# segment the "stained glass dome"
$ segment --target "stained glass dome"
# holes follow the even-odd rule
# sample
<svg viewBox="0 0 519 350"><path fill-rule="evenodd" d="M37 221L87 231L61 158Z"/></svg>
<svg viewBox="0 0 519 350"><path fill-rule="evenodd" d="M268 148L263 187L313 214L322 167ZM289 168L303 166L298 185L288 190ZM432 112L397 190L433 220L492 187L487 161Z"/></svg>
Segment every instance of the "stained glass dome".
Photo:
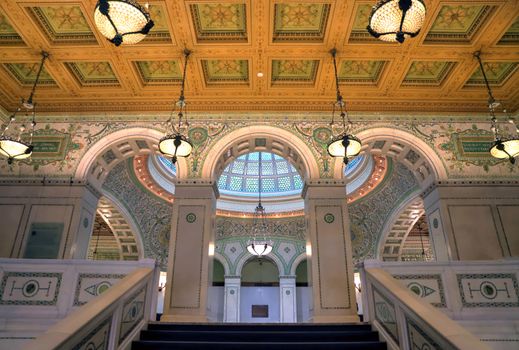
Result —
<svg viewBox="0 0 519 350"><path fill-rule="evenodd" d="M269 198L297 196L301 193L304 182L297 170L289 161L280 156L267 152L261 152L262 158L262 196ZM218 188L221 195L233 197L247 197L254 198L258 197L259 177L259 152L252 152L238 157L225 168L218 181ZM358 156L351 160L344 169L344 175L350 179L349 190L353 191L365 182L372 170L372 162L370 157L367 163L365 156ZM160 175L165 172L170 176L176 177L176 168L169 158L157 155L155 162L162 171L158 171L151 158L149 162L149 169L153 178L164 188L166 184L172 186L171 181Z"/></svg>
<svg viewBox="0 0 519 350"><path fill-rule="evenodd" d="M278 196L296 195L300 193L303 187L303 180L293 165L289 163L286 159L272 153L261 152L262 162L261 171L262 185L261 194L267 197ZM218 181L218 187L221 194L244 196L258 196L259 188L259 152L253 152L238 157L225 168Z"/></svg>

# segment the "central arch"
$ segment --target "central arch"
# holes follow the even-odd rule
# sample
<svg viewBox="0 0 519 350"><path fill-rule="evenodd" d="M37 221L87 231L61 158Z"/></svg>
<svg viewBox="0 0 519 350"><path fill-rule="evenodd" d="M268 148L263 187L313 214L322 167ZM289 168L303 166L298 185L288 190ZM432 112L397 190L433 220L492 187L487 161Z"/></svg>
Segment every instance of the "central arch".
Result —
<svg viewBox="0 0 519 350"><path fill-rule="evenodd" d="M306 145L304 141L288 131L277 127L262 125L255 125L238 129L223 137L211 146L204 162L201 175L206 179L217 179L229 163L240 155L252 152L267 151L278 155L290 161L300 173L304 179L319 178L319 168L310 148Z"/></svg>

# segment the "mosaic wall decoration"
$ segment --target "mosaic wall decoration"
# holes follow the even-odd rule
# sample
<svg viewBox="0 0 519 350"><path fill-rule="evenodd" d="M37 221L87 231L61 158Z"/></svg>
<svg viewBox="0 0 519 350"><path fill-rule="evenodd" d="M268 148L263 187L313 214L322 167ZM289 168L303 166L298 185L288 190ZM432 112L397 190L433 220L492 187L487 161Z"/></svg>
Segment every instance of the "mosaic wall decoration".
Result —
<svg viewBox="0 0 519 350"><path fill-rule="evenodd" d="M103 321L84 337L78 344L75 345L70 349L75 350L107 350L109 343L109 337L112 320L110 316L109 318Z"/></svg>
<svg viewBox="0 0 519 350"><path fill-rule="evenodd" d="M519 42L519 16L512 24L505 33L498 43L498 45L517 45Z"/></svg>
<svg viewBox="0 0 519 350"><path fill-rule="evenodd" d="M388 158L388 168L386 177L383 181L377 188L362 199L354 202L349 207L349 212L351 223L351 234L353 255L353 259L355 263L359 262L365 259L376 258L377 254L376 252L378 241L382 235L384 224L398 205L410 197L408 196L418 189L418 184L416 179L412 173L407 167L400 163L394 163Z"/></svg>
<svg viewBox="0 0 519 350"><path fill-rule="evenodd" d="M511 76L515 74L519 66L519 62L487 62L483 63L486 75L490 85L495 86L501 86L506 83ZM485 84L484 78L480 68L478 67L466 83L464 87L479 86L484 86Z"/></svg>
<svg viewBox="0 0 519 350"><path fill-rule="evenodd" d="M272 60L272 84L293 83L299 83L314 84L319 64L319 60Z"/></svg>
<svg viewBox="0 0 519 350"><path fill-rule="evenodd" d="M452 70L454 66L454 62L442 61L413 61L402 83L405 86L441 86L447 76Z"/></svg>
<svg viewBox="0 0 519 350"><path fill-rule="evenodd" d="M249 80L249 69L247 60L226 60L218 59L216 60L202 60L201 62L204 74L205 81L207 85L227 83L238 84L247 84Z"/></svg>
<svg viewBox="0 0 519 350"><path fill-rule="evenodd" d="M491 164L495 164L495 160L490 155L488 151L491 145L494 140L493 136L489 130L474 128L470 129L452 131L449 141L440 145L441 149L451 151L454 157L458 161L472 164L481 165L487 172Z"/></svg>
<svg viewBox="0 0 519 350"><path fill-rule="evenodd" d="M66 62L66 66L69 68L70 72L74 75L81 86L116 86L120 84L109 62L100 61L98 62Z"/></svg>
<svg viewBox="0 0 519 350"><path fill-rule="evenodd" d="M199 42L247 42L247 28L246 5L238 3L200 3L190 5L190 9L197 40Z"/></svg>
<svg viewBox="0 0 519 350"><path fill-rule="evenodd" d="M121 274L102 274L84 273L80 273L78 277L78 281L76 286L74 300L74 306L80 306L85 304L89 301L100 295L106 291L121 279L127 275Z"/></svg>
<svg viewBox="0 0 519 350"><path fill-rule="evenodd" d="M470 43L474 36L493 13L495 7L481 4L471 5L454 5L448 4L442 6L429 31L423 43Z"/></svg>
<svg viewBox="0 0 519 350"><path fill-rule="evenodd" d="M126 162L121 162L112 169L105 182L103 188L120 201L133 216L134 221L138 227L141 237L144 249L143 256L155 258L162 269L166 271L167 263L167 257L169 244L171 215L172 215L171 204L155 196L145 189L142 186L133 173L132 158Z"/></svg>
<svg viewBox="0 0 519 350"><path fill-rule="evenodd" d="M410 346L411 349L430 350L448 350L444 347L441 347L421 328L413 321L406 317L406 325L407 327Z"/></svg>
<svg viewBox="0 0 519 350"><path fill-rule="evenodd" d="M0 10L0 45L16 45L14 46L25 45L22 39L16 31L5 15Z"/></svg>
<svg viewBox="0 0 519 350"><path fill-rule="evenodd" d="M445 308L447 307L445 297L445 293L442 280L440 274L425 274L423 275L413 274L407 275L393 275L394 278L398 280L412 292L419 297L436 307Z"/></svg>
<svg viewBox="0 0 519 350"><path fill-rule="evenodd" d="M97 43L96 39L80 7L75 5L51 5L47 6L31 7L27 9L42 31L53 44L74 44Z"/></svg>
<svg viewBox="0 0 519 350"><path fill-rule="evenodd" d="M144 315L146 298L146 290L147 286L145 286L137 292L132 298L124 304L122 312L122 316L119 335L119 344L133 331L140 321L144 319Z"/></svg>
<svg viewBox="0 0 519 350"><path fill-rule="evenodd" d="M395 308L393 303L387 299L379 292L373 287L373 300L374 304L375 318L381 325L396 343L399 344L398 326L397 324Z"/></svg>
<svg viewBox="0 0 519 350"><path fill-rule="evenodd" d="M340 83L357 84L377 84L384 68L387 62L385 61L354 60L344 60L340 62L339 67L338 75Z"/></svg>
<svg viewBox="0 0 519 350"><path fill-rule="evenodd" d="M463 307L471 308L500 307L519 307L519 285L515 274L457 274L458 287L461 293L462 303Z"/></svg>
<svg viewBox="0 0 519 350"><path fill-rule="evenodd" d="M39 69L40 63L4 63L3 66L16 80L20 85L27 86L32 86L36 79L37 73ZM56 83L44 67L42 70L38 84L44 86L56 86Z"/></svg>
<svg viewBox="0 0 519 350"><path fill-rule="evenodd" d="M144 85L154 85L178 83L182 80L182 71L178 60L169 60L167 61L138 61L134 62Z"/></svg>
<svg viewBox="0 0 519 350"><path fill-rule="evenodd" d="M273 42L287 42L291 41L296 42L323 42L331 6L330 4L322 3L276 3L274 6L274 20Z"/></svg>
<svg viewBox="0 0 519 350"><path fill-rule="evenodd" d="M61 284L62 278L62 273L10 272L8 271L3 274L0 290L0 305L56 305Z"/></svg>

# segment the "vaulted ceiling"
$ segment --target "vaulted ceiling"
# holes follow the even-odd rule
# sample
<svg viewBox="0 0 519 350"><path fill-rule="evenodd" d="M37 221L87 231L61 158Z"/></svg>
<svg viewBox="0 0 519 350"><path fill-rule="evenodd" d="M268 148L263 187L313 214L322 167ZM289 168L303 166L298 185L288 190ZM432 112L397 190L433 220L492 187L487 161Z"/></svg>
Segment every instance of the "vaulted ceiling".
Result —
<svg viewBox="0 0 519 350"><path fill-rule="evenodd" d="M472 52L480 49L495 96L515 112L519 107L519 0L426 0L427 16L420 35L401 44L388 44L372 38L365 29L373 0L239 0L217 1L193 0L150 1L150 13L156 24L146 39L138 45L115 47L99 34L92 20L96 0L39 1L17 0L1 0L0 5L0 103L6 110L13 110L21 97L27 96L35 76L42 48L50 53L36 98L40 111L55 114L130 112L167 112L178 95L183 64L182 52L185 47L193 51L188 68L186 95L190 110L202 112L215 111L329 111L335 97L332 60L328 50L337 47L340 82L349 109L354 111L485 112L486 93L482 76Z"/></svg>

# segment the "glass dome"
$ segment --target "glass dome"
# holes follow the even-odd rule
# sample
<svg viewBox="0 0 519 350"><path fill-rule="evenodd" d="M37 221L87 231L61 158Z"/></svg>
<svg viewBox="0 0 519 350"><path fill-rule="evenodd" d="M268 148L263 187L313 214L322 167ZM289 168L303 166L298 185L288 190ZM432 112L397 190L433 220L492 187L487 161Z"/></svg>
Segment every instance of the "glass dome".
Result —
<svg viewBox="0 0 519 350"><path fill-rule="evenodd" d="M261 194L266 197L296 195L300 193L303 187L303 180L293 165L289 163L286 159L272 153L265 152L261 152L262 160L261 172L262 184ZM218 181L218 187L221 194L236 196L249 196L254 197L258 196L259 190L259 152L252 152L238 157L225 168Z"/></svg>

